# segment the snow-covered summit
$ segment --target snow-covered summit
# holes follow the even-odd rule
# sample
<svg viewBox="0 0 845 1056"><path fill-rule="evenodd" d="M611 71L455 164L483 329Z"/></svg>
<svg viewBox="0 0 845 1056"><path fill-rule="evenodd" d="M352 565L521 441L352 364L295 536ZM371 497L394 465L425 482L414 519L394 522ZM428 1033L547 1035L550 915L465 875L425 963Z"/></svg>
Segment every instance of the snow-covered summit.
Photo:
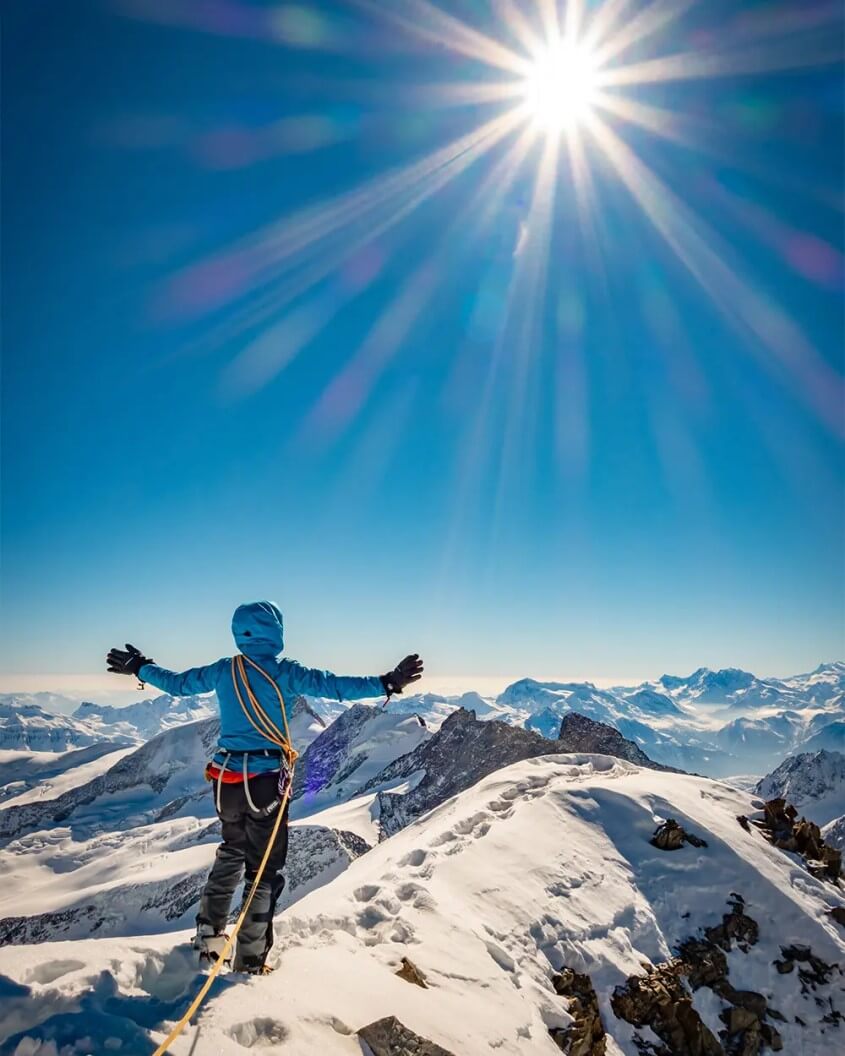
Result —
<svg viewBox="0 0 845 1056"><path fill-rule="evenodd" d="M351 1056L364 1048L354 1033L369 1022L391 1016L455 1056L553 1056L577 1020L555 974L568 968L589 977L609 1056L668 1050L650 1026L625 1020L619 991L655 984L664 1010L680 999L683 1022L708 1039L707 1052L727 1051L729 1023L775 1031L785 1053L826 1056L837 1049L842 1002L840 964L845 958L845 941L829 910L841 904L841 894L735 818L752 810L749 795L707 779L650 771L605 756L549 755L521 761L491 774L361 856L329 883L314 890L277 917L272 976L254 982L227 975L213 989L197 1022L171 1047L174 1056L205 1052L234 1055L252 1047L303 1056ZM91 1038L106 1052L150 1052L184 1010L199 982L183 929L126 940L120 936L0 948L4 1009L0 1054L97 1050ZM682 978L676 999L661 984L680 947L693 938L698 956L694 992ZM652 832L669 815L707 844L668 852L651 845ZM424 990L396 974L403 957L411 958L429 982Z"/></svg>
<svg viewBox="0 0 845 1056"><path fill-rule="evenodd" d="M822 750L814 753L803 753L788 757L772 772L758 782L754 790L765 799L782 798L787 800L809 819L822 826L845 813L845 755L839 752Z"/></svg>

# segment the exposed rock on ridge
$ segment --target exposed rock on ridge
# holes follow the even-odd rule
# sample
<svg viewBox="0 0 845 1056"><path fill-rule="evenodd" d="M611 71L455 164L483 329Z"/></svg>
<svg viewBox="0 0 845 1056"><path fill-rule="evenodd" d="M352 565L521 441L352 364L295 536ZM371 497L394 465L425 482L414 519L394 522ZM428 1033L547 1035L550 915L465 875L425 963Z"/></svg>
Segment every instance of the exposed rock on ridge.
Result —
<svg viewBox="0 0 845 1056"><path fill-rule="evenodd" d="M624 738L620 732L611 726L594 720L574 711L564 716L561 724L557 751L609 755L628 760L636 765L659 771L681 773L685 772L675 768L654 762L632 741Z"/></svg>

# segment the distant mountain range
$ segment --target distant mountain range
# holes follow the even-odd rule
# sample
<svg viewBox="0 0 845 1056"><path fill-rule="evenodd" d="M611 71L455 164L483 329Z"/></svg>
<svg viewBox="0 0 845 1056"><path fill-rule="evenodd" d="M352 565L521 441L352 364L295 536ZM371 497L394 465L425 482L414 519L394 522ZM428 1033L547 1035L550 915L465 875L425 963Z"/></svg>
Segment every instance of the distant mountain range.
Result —
<svg viewBox="0 0 845 1056"><path fill-rule="evenodd" d="M766 773L792 752L845 748L845 661L821 665L812 672L784 679L760 678L744 670L700 668L685 677L669 675L635 686L600 688L589 682L552 682L525 678L511 684L495 698L472 692L454 696L426 693L392 699L390 713L421 716L433 731L458 707L473 711L482 722L497 718L554 740L564 716L574 712L614 727L660 764L717 777ZM214 695L175 699L163 694L122 708L82 701L70 715L53 713L47 706L53 694L0 695L0 750L65 751L107 741L118 745L142 742L169 728L215 715ZM348 707L335 701L301 698L290 703L296 744L303 748ZM67 697L58 702L65 711Z"/></svg>

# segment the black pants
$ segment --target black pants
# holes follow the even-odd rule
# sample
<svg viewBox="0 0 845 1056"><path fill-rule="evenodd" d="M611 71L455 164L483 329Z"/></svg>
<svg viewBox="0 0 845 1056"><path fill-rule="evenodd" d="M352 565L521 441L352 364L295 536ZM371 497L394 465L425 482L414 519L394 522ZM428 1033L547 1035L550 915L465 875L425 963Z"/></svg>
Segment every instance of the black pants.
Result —
<svg viewBox="0 0 845 1056"><path fill-rule="evenodd" d="M276 821L278 808L265 816L250 810L243 783L222 783L219 815L222 825L223 841L217 849L215 861L201 896L198 923L211 924L218 932L225 929L233 897L242 877L245 881L244 899L248 894L264 855ZM256 893L238 936L234 961L235 969L257 968L263 964L273 943L273 919L276 903L285 883L282 871L286 860L288 844L288 803L285 813ZM249 790L252 801L259 810L271 804L277 796L278 772L259 775L249 780ZM214 781L213 792L216 798L218 784Z"/></svg>

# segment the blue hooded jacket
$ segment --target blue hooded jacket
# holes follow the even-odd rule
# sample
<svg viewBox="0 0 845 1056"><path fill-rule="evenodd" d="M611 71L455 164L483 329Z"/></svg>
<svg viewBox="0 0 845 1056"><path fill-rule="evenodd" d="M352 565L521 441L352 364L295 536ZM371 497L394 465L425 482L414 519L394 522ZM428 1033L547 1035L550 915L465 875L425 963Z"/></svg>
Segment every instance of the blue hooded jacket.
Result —
<svg viewBox="0 0 845 1056"><path fill-rule="evenodd" d="M238 649L262 668L278 684L289 710L295 695L302 694L346 700L382 696L385 691L379 676L363 677L339 676L327 671L308 668L293 660L279 658L284 646L282 614L275 604L263 601L244 604L236 608L232 621L232 632ZM252 727L238 702L232 679L231 657L204 666L177 673L152 663L143 665L139 673L140 679L173 696L183 696L216 691L220 712L220 734L215 762L221 765L227 752L234 755L227 765L240 768L244 753L248 753L248 769L252 774L279 769L279 751ZM268 715L279 727L283 728L278 697L269 683L246 664L251 689Z"/></svg>

